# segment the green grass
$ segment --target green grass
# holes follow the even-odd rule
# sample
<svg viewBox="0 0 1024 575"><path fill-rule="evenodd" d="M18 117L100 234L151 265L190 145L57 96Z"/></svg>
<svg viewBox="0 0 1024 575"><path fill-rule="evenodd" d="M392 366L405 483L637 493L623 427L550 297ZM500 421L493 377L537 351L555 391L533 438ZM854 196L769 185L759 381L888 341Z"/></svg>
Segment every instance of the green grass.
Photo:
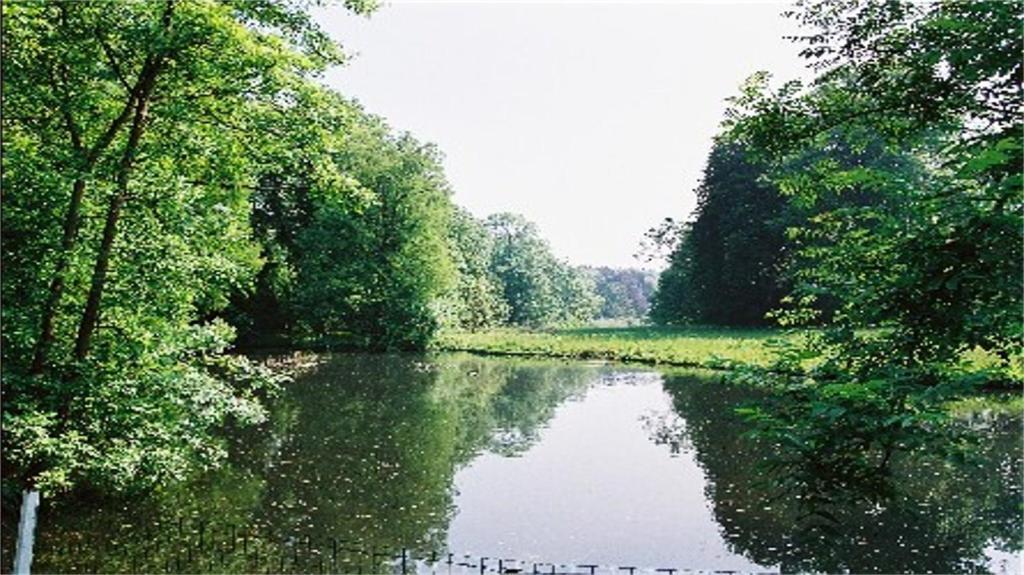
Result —
<svg viewBox="0 0 1024 575"><path fill-rule="evenodd" d="M437 343L438 349L501 355L543 356L582 359L594 359L716 369L729 369L739 363L766 366L773 360L771 349L773 342L800 337L777 330L729 329L705 327L671 328L643 326L631 327L565 329L538 331L503 329L472 333L468 332L450 332L441 334Z"/></svg>
<svg viewBox="0 0 1024 575"><path fill-rule="evenodd" d="M982 415L1003 416L1018 416L1024 412L1024 397L1015 393L998 393L979 395L960 399L949 402L946 407L949 413L956 417L966 417Z"/></svg>
<svg viewBox="0 0 1024 575"><path fill-rule="evenodd" d="M773 362L773 346L782 342L796 343L802 335L777 329L728 329L713 327L674 328L642 326L638 327L600 327L535 331L507 328L478 332L443 332L434 346L441 350L508 356L537 356L589 360L608 360L690 368L719 369L734 369L740 364L767 366ZM952 415L962 418L979 413L1018 414L1024 411L1024 400L1016 393L996 393L964 398L949 403L947 407ZM992 355L980 350L975 350L965 355L967 370L984 369L993 363ZM1015 364L1018 369L1023 362L1018 359Z"/></svg>
<svg viewBox="0 0 1024 575"><path fill-rule="evenodd" d="M731 369L743 364L765 367L774 361L773 349L781 343L799 343L801 334L779 329L746 329L700 326L674 328L646 326L596 327L569 329L530 330L503 328L479 332L442 332L433 347L442 350L513 356L534 356L631 362L659 365L721 369ZM964 354L962 368L967 372L992 368L997 362L996 356L981 349L976 349ZM1011 377L1014 381L1024 379L1024 354L1018 354L1012 363ZM810 367L814 360L808 360L803 367Z"/></svg>

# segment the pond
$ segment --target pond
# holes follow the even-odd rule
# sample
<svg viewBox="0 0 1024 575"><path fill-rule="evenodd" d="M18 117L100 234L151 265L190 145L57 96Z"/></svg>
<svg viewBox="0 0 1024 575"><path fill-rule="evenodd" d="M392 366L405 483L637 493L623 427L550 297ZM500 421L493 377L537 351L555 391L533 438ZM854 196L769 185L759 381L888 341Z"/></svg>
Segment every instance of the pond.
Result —
<svg viewBox="0 0 1024 575"><path fill-rule="evenodd" d="M780 492L765 463L779 448L747 436L748 426L733 410L760 399L758 392L725 384L720 375L574 362L476 357L462 354L408 355L325 355L272 402L270 419L263 427L229 432L227 464L154 494L125 500L78 497L42 506L34 567L35 572L402 572L515 572L655 572L659 569L755 572L1018 572L1021 568L1021 419L982 417L964 424L970 454L955 460L923 448L893 456L885 497L859 498L836 493L825 508L808 509L798 495ZM5 537L5 568L10 569L10 537Z"/></svg>

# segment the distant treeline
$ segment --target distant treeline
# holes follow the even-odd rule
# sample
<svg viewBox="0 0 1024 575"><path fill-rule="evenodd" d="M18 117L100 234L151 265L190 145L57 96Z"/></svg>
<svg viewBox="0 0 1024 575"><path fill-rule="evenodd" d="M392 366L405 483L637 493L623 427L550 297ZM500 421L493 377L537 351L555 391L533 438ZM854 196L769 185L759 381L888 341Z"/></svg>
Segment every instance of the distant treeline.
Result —
<svg viewBox="0 0 1024 575"><path fill-rule="evenodd" d="M425 347L438 328L475 330L508 325L534 327L583 323L599 315L603 302L592 274L557 259L535 225L515 213L496 214L481 220L452 204L436 157L404 135L406 160L402 171L379 185L372 174L353 169L347 173L377 200L362 210L346 204L346 196L312 196L304 175L264 177L256 193L251 221L266 259L251 290L237 292L225 315L239 328L242 344L327 344L370 349L412 349ZM385 156L377 148L367 153L356 149L345 156L364 169Z"/></svg>
<svg viewBox="0 0 1024 575"><path fill-rule="evenodd" d="M597 293L602 303L597 317L604 319L627 319L640 320L646 318L657 283L658 273L654 271L628 268L589 267L585 269L594 279Z"/></svg>
<svg viewBox="0 0 1024 575"><path fill-rule="evenodd" d="M224 314L238 328L242 345L326 344L365 349L413 349L425 347L439 328L477 330L502 326L539 327L585 323L595 318L640 318L646 313L653 277L640 271L576 267L556 258L534 224L517 214L499 213L481 220L451 202L436 153L430 147L417 145L408 135L395 139L377 122L376 147L354 147L333 161L376 200L365 207L352 206L350 197L309 193L315 185L308 172L264 174L253 195L252 227L260 243L265 262L256 275L254 288L237 291ZM380 163L402 167L381 186L371 167ZM346 147L358 130L348 129ZM393 164L386 164L388 154L394 154Z"/></svg>

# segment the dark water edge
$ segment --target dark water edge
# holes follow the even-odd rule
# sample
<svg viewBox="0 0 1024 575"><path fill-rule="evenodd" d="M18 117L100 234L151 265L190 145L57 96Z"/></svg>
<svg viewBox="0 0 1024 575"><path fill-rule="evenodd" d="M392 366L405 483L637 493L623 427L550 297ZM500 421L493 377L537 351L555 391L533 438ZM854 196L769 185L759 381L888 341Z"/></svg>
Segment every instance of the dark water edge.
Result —
<svg viewBox="0 0 1024 575"><path fill-rule="evenodd" d="M415 561L434 559L442 572L451 551L454 571L479 572L483 555L485 572L516 565L530 571L535 563L556 563L556 571L588 572L581 564L712 570L808 572L1018 572L1022 545L1021 417L1000 416L964 424L969 456L956 460L927 447L897 454L878 496L866 498L851 485L810 506L792 493L781 493L764 465L782 449L745 436L749 428L733 409L760 399L758 391L726 385L711 372L676 372L575 361L477 357L463 354L335 354L298 379L272 404L270 420L260 428L228 431L228 464L142 498L106 498L80 493L42 505L34 572L400 572L403 548L408 570L428 567ZM17 500L4 486L3 571L10 571Z"/></svg>

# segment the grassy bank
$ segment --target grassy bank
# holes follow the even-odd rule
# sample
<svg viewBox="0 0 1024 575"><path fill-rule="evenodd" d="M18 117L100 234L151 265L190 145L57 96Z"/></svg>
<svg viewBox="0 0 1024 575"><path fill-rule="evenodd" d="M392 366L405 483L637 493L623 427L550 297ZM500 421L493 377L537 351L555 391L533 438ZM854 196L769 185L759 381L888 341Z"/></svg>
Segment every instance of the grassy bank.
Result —
<svg viewBox="0 0 1024 575"><path fill-rule="evenodd" d="M740 364L767 366L773 362L775 349L782 343L797 343L802 335L778 329L736 329L698 326L679 328L644 326L598 327L530 331L512 328L497 329L480 332L443 332L437 339L433 347L446 351L463 351L481 354L512 356L538 356L592 360L604 360L711 369L733 369ZM997 357L978 348L964 354L961 368L968 372L991 369L997 363ZM1024 380L1024 353L1014 356L1010 378L1018 382Z"/></svg>
<svg viewBox="0 0 1024 575"><path fill-rule="evenodd" d="M507 328L482 332L448 332L441 334L435 345L439 350L503 356L524 356L632 362L655 365L722 370L733 369L741 364L768 366L773 360L773 348L784 341L795 342L801 335L773 329L750 330L703 327L674 328L640 326L636 327L604 327L534 331ZM1024 408L1024 400L1019 395L1023 361L1017 359L1013 379L1019 383L995 386L992 393L984 393L950 402L949 409L952 415L962 418L982 414L1020 414ZM983 370L992 363L993 357L977 349L964 357L973 369Z"/></svg>
<svg viewBox="0 0 1024 575"><path fill-rule="evenodd" d="M740 363L767 366L772 360L772 346L786 338L799 337L776 330L744 330L700 327L674 328L641 326L633 327L568 329L537 331L505 329L474 333L466 332L443 333L438 339L437 346L443 350L514 356L541 356L582 359L595 359L714 369L729 369Z"/></svg>

